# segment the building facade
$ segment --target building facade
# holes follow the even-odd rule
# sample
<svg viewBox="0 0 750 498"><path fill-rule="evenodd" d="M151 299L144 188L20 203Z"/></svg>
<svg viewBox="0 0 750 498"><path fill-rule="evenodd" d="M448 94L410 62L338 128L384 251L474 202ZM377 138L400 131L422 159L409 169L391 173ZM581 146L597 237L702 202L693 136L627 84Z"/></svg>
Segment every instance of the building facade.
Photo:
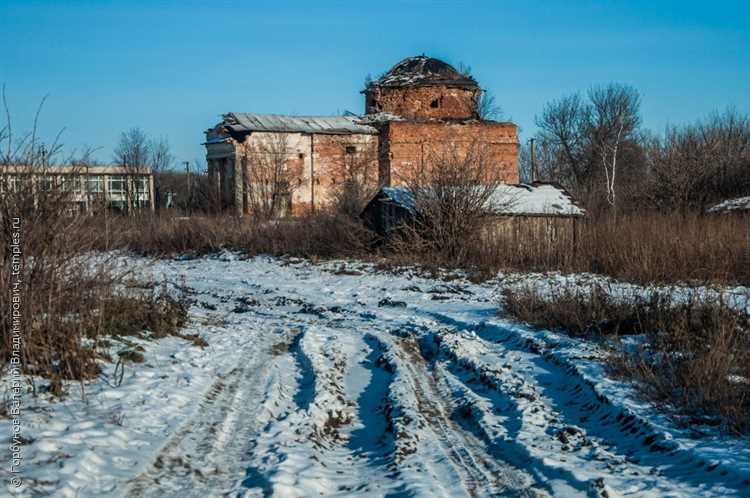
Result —
<svg viewBox="0 0 750 498"><path fill-rule="evenodd" d="M362 92L365 98L365 114L328 117L267 115L243 113L225 113L221 122L206 132L207 168L218 208L234 211L239 216L251 213L260 204L270 204L275 215L298 214L322 208L331 202L338 186L354 177L374 192L378 187L403 185L413 170L429 163L431 156L448 147L460 153L480 143L490 156L487 161L508 184L519 182L517 126L513 123L482 120L479 114L479 103L482 91L475 80L442 61L424 56L404 59L378 79L370 82Z"/></svg>
<svg viewBox="0 0 750 498"><path fill-rule="evenodd" d="M0 166L0 195L29 194L37 201L43 196L48 195L61 200L71 214L93 213L101 209L109 209L128 214L137 210L154 210L154 179L150 168L127 168L120 166L50 166L46 167L17 165Z"/></svg>

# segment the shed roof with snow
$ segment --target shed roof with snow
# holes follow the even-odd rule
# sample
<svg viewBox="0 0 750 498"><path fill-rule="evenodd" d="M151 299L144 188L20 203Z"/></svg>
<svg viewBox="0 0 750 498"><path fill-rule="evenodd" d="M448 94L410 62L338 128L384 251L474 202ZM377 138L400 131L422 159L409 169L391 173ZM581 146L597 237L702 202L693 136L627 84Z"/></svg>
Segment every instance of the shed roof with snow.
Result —
<svg viewBox="0 0 750 498"><path fill-rule="evenodd" d="M333 116L292 116L272 114L240 113L228 113L223 116L222 126L231 132L238 133L255 132L253 131L266 132L307 133L314 134L377 134L377 130L373 127L359 122L360 117L355 115Z"/></svg>
<svg viewBox="0 0 750 498"><path fill-rule="evenodd" d="M585 211L562 186L554 183L540 182L535 182L530 184L505 184L498 187L488 200L488 210L493 214L501 216L537 216L560 217L580 217L585 215ZM405 187L383 187L373 199L391 203L412 213L416 213L417 207L416 200L412 191Z"/></svg>
<svg viewBox="0 0 750 498"><path fill-rule="evenodd" d="M746 196L725 200L707 209L707 212L711 214L734 213L746 213L750 214L750 196Z"/></svg>

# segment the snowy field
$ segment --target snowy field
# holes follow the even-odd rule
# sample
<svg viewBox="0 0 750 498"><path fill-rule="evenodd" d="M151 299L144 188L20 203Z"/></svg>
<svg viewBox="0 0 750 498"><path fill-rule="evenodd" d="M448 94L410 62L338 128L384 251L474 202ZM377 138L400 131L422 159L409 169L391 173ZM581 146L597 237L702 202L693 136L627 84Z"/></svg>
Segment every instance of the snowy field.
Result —
<svg viewBox="0 0 750 498"><path fill-rule="evenodd" d="M698 427L678 427L636 397L629 385L607 378L601 365L605 354L592 345L548 332L532 330L497 315L496 284L473 285L460 279L447 282L422 278L406 271L398 275L380 273L366 264L324 263L264 258L244 259L228 253L216 257L176 261L129 260L160 280L165 277L187 292L191 304L189 333L198 333L210 344L204 349L178 338L137 342L144 348L145 363L127 365L122 383L116 385L112 364L105 364L103 376L85 385L85 401L74 382L65 401L24 397L24 487L0 489L3 496L121 497L261 497L366 496L370 497L601 496L750 496L750 447L748 441L719 436ZM10 421L0 418L3 445L7 448Z"/></svg>

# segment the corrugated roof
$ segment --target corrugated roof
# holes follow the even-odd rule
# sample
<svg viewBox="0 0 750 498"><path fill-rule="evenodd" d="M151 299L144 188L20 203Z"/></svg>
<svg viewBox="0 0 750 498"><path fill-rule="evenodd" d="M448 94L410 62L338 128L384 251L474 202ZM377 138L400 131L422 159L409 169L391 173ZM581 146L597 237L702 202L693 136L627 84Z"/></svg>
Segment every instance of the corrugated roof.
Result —
<svg viewBox="0 0 750 498"><path fill-rule="evenodd" d="M487 209L494 214L512 216L583 216L586 212L577 205L568 192L556 184L538 182L533 184L500 185L487 201ZM385 187L380 190L390 201L412 212L416 211L416 201L412 192L407 187Z"/></svg>
<svg viewBox="0 0 750 498"><path fill-rule="evenodd" d="M343 116L291 116L272 114L240 113L229 113L224 116L224 126L232 132L250 132L254 131L312 133L323 134L377 134L377 130L373 127L359 122L360 117L351 115Z"/></svg>

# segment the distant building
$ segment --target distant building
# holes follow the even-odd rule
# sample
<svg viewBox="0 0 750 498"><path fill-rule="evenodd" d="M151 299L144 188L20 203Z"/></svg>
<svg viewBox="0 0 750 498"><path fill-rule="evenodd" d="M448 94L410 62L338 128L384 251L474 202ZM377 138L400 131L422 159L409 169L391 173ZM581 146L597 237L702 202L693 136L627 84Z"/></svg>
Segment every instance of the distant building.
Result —
<svg viewBox="0 0 750 498"><path fill-rule="evenodd" d="M120 166L54 166L44 167L17 165L0 166L0 195L6 195L10 192L30 192L36 200L44 192L59 194L66 204L68 211L72 213L90 213L103 208L124 212L132 212L139 209L154 210L154 183L151 168L127 168Z"/></svg>
<svg viewBox="0 0 750 498"><path fill-rule="evenodd" d="M362 92L365 97L365 114L361 116L290 116L244 113L225 113L221 122L206 132L206 146L209 177L220 207L242 215L250 213L252 204L260 197L271 195L276 214L301 213L323 207L331 201L332 192L356 167L360 180L370 187L403 185L405 174L428 160L429 156L447 145L465 151L470 144L478 142L486 145L493 167L498 168L507 183L517 183L519 179L517 163L518 147L517 127L513 123L482 120L479 115L479 101L482 91L475 80L442 61L424 56L404 59L377 80L369 82ZM277 188L269 195L261 170L269 170L269 162L277 165L279 156L294 179L286 190Z"/></svg>

